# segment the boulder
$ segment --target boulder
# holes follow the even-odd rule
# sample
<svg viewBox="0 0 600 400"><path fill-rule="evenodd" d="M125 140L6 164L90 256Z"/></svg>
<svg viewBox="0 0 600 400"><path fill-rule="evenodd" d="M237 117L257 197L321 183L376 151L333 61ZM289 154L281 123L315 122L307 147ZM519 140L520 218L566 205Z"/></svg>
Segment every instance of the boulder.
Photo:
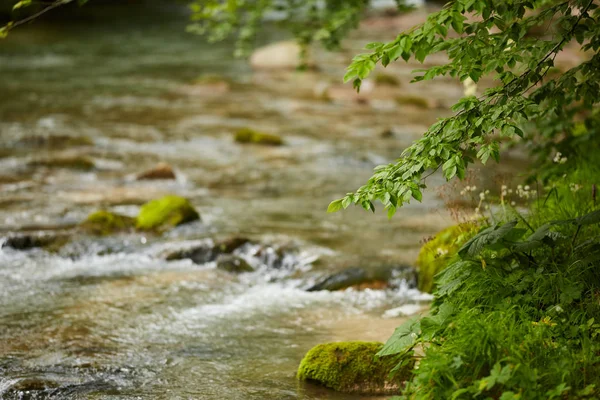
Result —
<svg viewBox="0 0 600 400"><path fill-rule="evenodd" d="M108 211L104 210L100 210L89 215L87 218L80 226L83 230L91 234L98 235L107 235L120 232L124 232L132 230L135 226L136 220L133 218Z"/></svg>
<svg viewBox="0 0 600 400"><path fill-rule="evenodd" d="M414 268L407 266L380 266L376 267L351 267L329 276L309 288L308 291L314 291L327 290L332 291L352 288L360 290L365 289L384 289L396 286L398 282L404 279L411 284L416 284L416 278Z"/></svg>
<svg viewBox="0 0 600 400"><path fill-rule="evenodd" d="M283 140L279 136L271 134L264 133L247 128L244 128L237 131L234 138L236 142L241 143L247 143L269 145L278 146L283 144Z"/></svg>
<svg viewBox="0 0 600 400"><path fill-rule="evenodd" d="M188 199L173 195L168 195L159 199L153 200L142 205L136 221L136 229L143 231L162 231L182 224L200 219L200 215L190 203Z"/></svg>
<svg viewBox="0 0 600 400"><path fill-rule="evenodd" d="M254 268L247 263L243 258L235 255L227 254L221 254L217 259L216 263L217 268L229 272L234 273L253 272Z"/></svg>
<svg viewBox="0 0 600 400"><path fill-rule="evenodd" d="M169 164L161 162L154 167L137 175L137 180L172 180L177 179L173 169Z"/></svg>
<svg viewBox="0 0 600 400"><path fill-rule="evenodd" d="M478 229L476 224L472 223L465 223L446 228L437 234L423 245L416 260L418 277L417 279L419 291L431 293L434 287L434 276L440 272L447 266L448 262L456 253L464 243L477 233Z"/></svg>
<svg viewBox="0 0 600 400"><path fill-rule="evenodd" d="M399 393L405 382L410 378L414 364L413 360L396 356L376 357L377 352L383 347L383 343L373 342L350 341L320 344L310 350L301 362L297 374L298 379L327 387L340 392L367 395L386 395ZM390 376L392 370L398 366L405 359L405 364ZM405 357L413 357L410 353Z"/></svg>
<svg viewBox="0 0 600 400"><path fill-rule="evenodd" d="M256 49L250 57L250 65L256 69L296 69L302 67L309 67L315 64L309 59L303 60L302 55L302 48L296 41L281 41Z"/></svg>

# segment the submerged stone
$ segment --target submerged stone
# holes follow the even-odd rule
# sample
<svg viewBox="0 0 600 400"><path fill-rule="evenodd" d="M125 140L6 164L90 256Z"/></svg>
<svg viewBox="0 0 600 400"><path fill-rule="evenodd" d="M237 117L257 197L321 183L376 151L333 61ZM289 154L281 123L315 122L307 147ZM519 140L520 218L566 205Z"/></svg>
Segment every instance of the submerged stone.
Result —
<svg viewBox="0 0 600 400"><path fill-rule="evenodd" d="M243 258L235 255L227 254L221 254L217 259L217 268L228 272L235 273L252 272L255 270Z"/></svg>
<svg viewBox="0 0 600 400"><path fill-rule="evenodd" d="M414 284L416 280L415 272L414 268L407 266L380 266L371 268L367 267L352 267L331 275L309 288L308 291L314 291L327 290L331 291L347 289L352 287L359 290L364 289L383 289L395 286L398 281L404 279L410 284Z"/></svg>
<svg viewBox="0 0 600 400"><path fill-rule="evenodd" d="M237 249L252 241L246 238L235 236L212 244L204 243L191 248L174 251L166 255L165 259L169 261L176 260L189 259L198 264L203 264L211 261L215 261L221 254L231 254Z"/></svg>
<svg viewBox="0 0 600 400"><path fill-rule="evenodd" d="M399 80L395 76L387 74L381 73L375 75L374 80L376 84L376 85L389 86L398 87L401 85Z"/></svg>
<svg viewBox="0 0 600 400"><path fill-rule="evenodd" d="M137 175L137 180L172 180L177 179L173 169L169 164L161 162L154 167Z"/></svg>
<svg viewBox="0 0 600 400"><path fill-rule="evenodd" d="M449 260L453 257L463 244L467 242L477 231L477 225L472 223L466 223L449 227L443 230L422 246L417 259L418 285L419 290L423 292L431 293L434 287L434 276L443 270L447 265Z"/></svg>
<svg viewBox="0 0 600 400"><path fill-rule="evenodd" d="M271 134L262 133L248 128L243 128L236 132L235 137L235 141L239 143L247 143L269 145L273 145L278 146L283 144L283 140L279 136Z"/></svg>
<svg viewBox="0 0 600 400"><path fill-rule="evenodd" d="M411 95L406 95L404 96L398 96L395 100L398 105L405 106L412 106L421 109L428 109L432 107L428 99L422 97Z"/></svg>
<svg viewBox="0 0 600 400"><path fill-rule="evenodd" d="M141 209L136 221L136 229L146 231L162 231L182 224L200 219L200 215L190 203L188 199L173 195L169 195L159 199L151 201L142 205Z"/></svg>
<svg viewBox="0 0 600 400"><path fill-rule="evenodd" d="M34 135L30 136L26 136L16 142L17 146L43 148L41 147L54 148L76 147L85 146L92 146L94 143L88 136L53 135Z"/></svg>
<svg viewBox="0 0 600 400"><path fill-rule="evenodd" d="M68 234L60 233L61 234L44 232L43 233L25 234L21 234L7 237L3 242L1 247L8 247L17 250L29 250L35 248L41 248L51 252L57 251L70 241L70 237Z"/></svg>
<svg viewBox="0 0 600 400"><path fill-rule="evenodd" d="M396 356L376 357L377 352L383 347L382 343L374 342L350 341L320 344L310 350L301 361L297 374L299 380L318 384L340 392L359 394L374 394L381 395L398 393L404 384L410 377L414 364L413 360L405 357L412 357L411 353L403 358ZM390 372L400 364L403 360L405 365L401 366L392 376Z"/></svg>
<svg viewBox="0 0 600 400"><path fill-rule="evenodd" d="M68 169L83 170L87 171L95 168L95 164L93 160L87 157L81 156L70 156L68 157L62 157L39 159L30 161L28 165L32 167L60 168Z"/></svg>
<svg viewBox="0 0 600 400"><path fill-rule="evenodd" d="M296 69L302 67L311 67L315 64L311 60L302 57L303 49L296 41L281 41L256 49L250 58L250 65L256 69Z"/></svg>
<svg viewBox="0 0 600 400"><path fill-rule="evenodd" d="M135 227L135 218L133 218L108 211L100 210L89 215L85 221L79 226L89 233L97 235L107 235L115 233L129 231Z"/></svg>

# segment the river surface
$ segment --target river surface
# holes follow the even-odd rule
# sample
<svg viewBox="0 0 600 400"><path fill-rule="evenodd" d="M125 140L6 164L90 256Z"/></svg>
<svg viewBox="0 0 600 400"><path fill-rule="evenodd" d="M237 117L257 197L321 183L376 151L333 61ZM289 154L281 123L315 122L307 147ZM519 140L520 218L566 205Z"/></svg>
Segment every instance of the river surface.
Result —
<svg viewBox="0 0 600 400"><path fill-rule="evenodd" d="M297 383L294 373L305 352L318 343L339 340L386 340L403 318L384 318L385 311L406 304L425 304L427 298L405 282L393 290L310 292L304 290L318 279L348 266L413 265L422 240L453 222L437 190L428 190L423 202L409 205L389 221L383 212L373 214L357 209L331 215L325 213L328 203L366 182L374 166L391 161L462 95L462 84L451 80L409 86L411 65L399 64L389 68L402 82L401 88L379 86L357 98L349 87L339 84L346 64L367 41L390 39L399 28L421 21L422 11L398 20L374 19L366 22L337 53L315 52L319 71L253 71L244 60L234 60L230 43L212 44L185 32L187 14L184 6L155 3L132 7L89 6L74 18L43 20L12 33L0 48L0 236L39 231L67 231L100 207L135 216L141 203L170 193L188 197L202 215L202 221L183 225L161 236L133 234L104 237L77 235L60 251L0 249L0 398L188 399L360 399ZM242 254L251 258L258 250L278 256L255 258L256 272L234 275L216 269L213 262L198 266L189 260L165 261L164 252L234 236L248 237L259 243ZM280 135L286 144L279 147L237 144L232 134L244 126ZM134 176L159 162L174 166L178 179L171 181L137 181ZM39 165L36 161L85 155L94 162L94 168L85 171ZM80 144L52 146L38 139L62 135L86 139ZM424 96L429 106L397 105L395 96ZM195 78L217 73L226 83L206 83ZM285 38L273 30L257 44ZM444 183L436 174L427 183L434 188Z"/></svg>

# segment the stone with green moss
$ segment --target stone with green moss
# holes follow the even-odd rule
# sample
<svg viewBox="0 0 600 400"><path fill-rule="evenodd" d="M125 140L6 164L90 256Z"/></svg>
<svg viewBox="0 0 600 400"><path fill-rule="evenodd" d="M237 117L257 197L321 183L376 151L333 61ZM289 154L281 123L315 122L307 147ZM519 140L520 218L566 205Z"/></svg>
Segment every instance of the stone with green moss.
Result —
<svg viewBox="0 0 600 400"><path fill-rule="evenodd" d="M85 221L80 225L86 232L97 235L107 235L115 233L129 231L135 227L135 218L133 218L108 211L104 210L100 210L89 215Z"/></svg>
<svg viewBox="0 0 600 400"><path fill-rule="evenodd" d="M260 132L247 128L244 128L237 131L235 135L235 141L239 143L249 143L254 144L273 145L278 146L283 144L283 140L279 136Z"/></svg>
<svg viewBox="0 0 600 400"><path fill-rule="evenodd" d="M420 291L431 293L434 287L434 276L443 270L447 265L449 260L455 255L462 245L472 237L477 231L477 225L472 223L465 223L446 228L437 234L422 247L417 258L418 276L418 287Z"/></svg>
<svg viewBox="0 0 600 400"><path fill-rule="evenodd" d="M141 208L136 221L136 229L144 231L162 231L189 222L200 219L200 215L194 208L186 198L173 195L170 195L154 200L144 204Z"/></svg>
<svg viewBox="0 0 600 400"><path fill-rule="evenodd" d="M389 74L379 73L374 76L374 80L377 85L398 87L401 85L399 80L394 76Z"/></svg>
<svg viewBox="0 0 600 400"><path fill-rule="evenodd" d="M411 106L422 109L430 109L430 102L425 98L417 96L411 95L405 95L403 96L398 96L395 100L398 105L405 106Z"/></svg>
<svg viewBox="0 0 600 400"><path fill-rule="evenodd" d="M223 254L218 257L216 262L217 268L228 272L235 273L253 272L254 268L247 263L243 258L235 255L227 254Z"/></svg>
<svg viewBox="0 0 600 400"><path fill-rule="evenodd" d="M403 356L407 360L401 368L392 375L391 371L404 359L397 356L376 357L376 353L383 347L383 343L375 342L350 341L321 344L313 348L306 354L299 367L297 374L298 379L321 385L340 392L360 394L394 394L399 392L405 382L411 377L414 361L406 358L413 355Z"/></svg>
<svg viewBox="0 0 600 400"><path fill-rule="evenodd" d="M40 159L34 160L29 162L28 165L34 167L59 168L79 170L91 170L95 168L95 164L93 160L87 157L83 156L76 156L70 157L61 157Z"/></svg>

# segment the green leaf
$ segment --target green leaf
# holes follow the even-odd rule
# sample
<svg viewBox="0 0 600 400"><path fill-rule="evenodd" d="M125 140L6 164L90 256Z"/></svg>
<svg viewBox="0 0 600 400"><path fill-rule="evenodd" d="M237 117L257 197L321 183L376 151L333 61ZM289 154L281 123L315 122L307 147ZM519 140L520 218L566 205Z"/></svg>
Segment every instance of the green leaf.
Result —
<svg viewBox="0 0 600 400"><path fill-rule="evenodd" d="M328 207L327 212L330 213L336 212L342 209L343 207L343 199L339 199L331 202Z"/></svg>
<svg viewBox="0 0 600 400"><path fill-rule="evenodd" d="M421 328L419 318L414 318L407 321L398 327L382 348L377 354L379 357L391 355L402 354L410 350L418 340Z"/></svg>
<svg viewBox="0 0 600 400"><path fill-rule="evenodd" d="M462 257L473 257L479 254L486 247L497 243L511 232L515 228L518 223L518 220L513 220L502 225L497 224L483 230L472 238L459 249L458 254Z"/></svg>

